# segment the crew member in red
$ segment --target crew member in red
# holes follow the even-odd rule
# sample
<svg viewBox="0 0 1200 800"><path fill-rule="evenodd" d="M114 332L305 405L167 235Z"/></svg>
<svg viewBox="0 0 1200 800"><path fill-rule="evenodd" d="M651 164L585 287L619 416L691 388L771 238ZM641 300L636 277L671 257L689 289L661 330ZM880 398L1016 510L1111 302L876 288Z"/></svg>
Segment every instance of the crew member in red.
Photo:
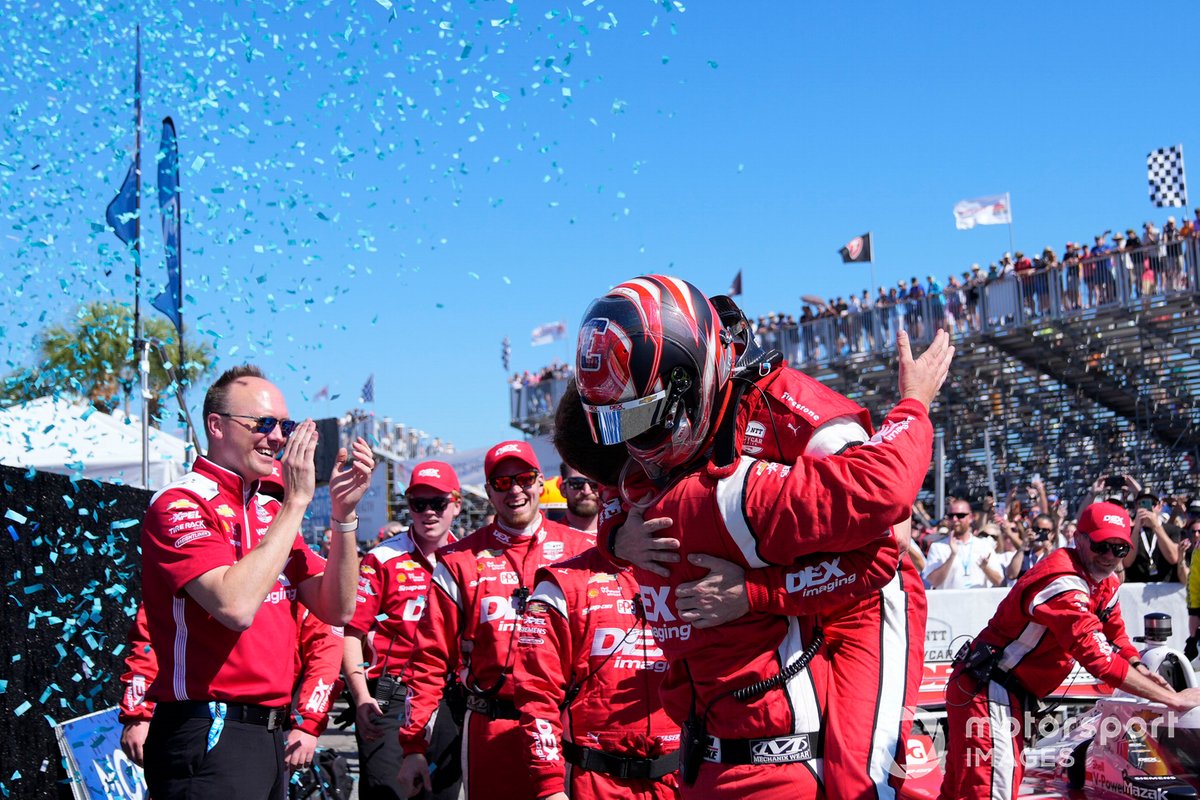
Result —
<svg viewBox="0 0 1200 800"><path fill-rule="evenodd" d="M605 444L623 442L633 459L622 466L627 479L638 466L646 473L651 490L622 480L625 496L649 515L670 517L690 566L672 562L664 582L654 570L639 571L647 614L672 665L664 689L667 709L677 721L689 716L697 744L707 735L719 736L718 746L695 751L710 763L688 769L696 783L684 795L768 793L788 785L807 795L818 793L823 688L819 671L800 672L799 667L819 652L813 619L753 613L715 629L702 630L682 621L673 588L703 576L692 557L707 554L735 560L741 567L794 566L797 558L825 552L824 568L793 569L786 583L810 598L856 578L841 568L838 554L885 540L896 550L887 529L905 519L926 471L932 438L927 409L945 376L953 350L942 333L922 359L913 362L905 337L901 342L901 395L907 399L890 414L881 432L861 446L820 459L806 456L787 466L744 457L725 462L710 460L709 448L729 450L737 400L731 390L730 336L716 324L716 311L694 287L676 279L654 276L625 283L590 308L581 330L577 375L594 436ZM900 680L895 705L903 706L903 669Z"/></svg>
<svg viewBox="0 0 1200 800"><path fill-rule="evenodd" d="M189 474L154 495L142 526L143 590L150 640L161 667L146 696L157 703L144 748L147 784L155 800L207 796L224 800L286 796L285 731L289 724L296 645L295 603L301 602L328 624L341 625L352 617L357 568L355 508L370 482L373 464L370 448L361 438L353 444L353 464L341 449L329 484L335 534L327 564L305 546L298 529L315 490L316 427L310 419L298 424L288 419L285 398L257 367L247 365L225 371L207 392L202 413L209 449ZM258 491L259 481L270 475L279 450L288 494L282 503Z"/></svg>
<svg viewBox="0 0 1200 800"><path fill-rule="evenodd" d="M462 509L459 479L450 464L429 460L414 466L406 495L411 521L410 531L391 536L366 554L361 563L356 612L346 629L344 671L356 709L355 717L360 769L359 795L365 800L393 800L409 796L396 780L403 756L397 736L406 709L400 675L412 656L417 624L426 607L437 550L454 540L450 527ZM433 776L434 800L453 800L459 793L458 731L444 701L439 706L429 757L438 767Z"/></svg>
<svg viewBox="0 0 1200 800"><path fill-rule="evenodd" d="M1125 509L1112 503L1093 503L1080 513L1075 548L1058 549L1016 581L985 628L957 658L946 689L948 740L945 772L940 797L944 800L1017 798L1024 771L1023 761L1025 717L1067 677L1076 662L1105 683L1183 712L1200 704L1200 687L1175 692L1162 677L1147 670L1126 634L1118 603L1119 578L1114 574L1131 547L1131 522Z"/></svg>
<svg viewBox="0 0 1200 800"><path fill-rule="evenodd" d="M413 795L431 784L426 752L448 672L457 670L467 694L467 710L463 728L462 771L466 800L530 800L532 781L525 771L511 768L525 761L526 743L517 721L512 671L516 652L515 627L532 590L537 569L576 555L595 544L594 538L545 519L538 508L544 482L538 461L528 442L508 441L489 448L484 465L488 497L496 511L496 521L440 551L425 614L418 625L414 654L403 676L408 691L409 717L399 736L405 755L398 780Z"/></svg>
<svg viewBox="0 0 1200 800"><path fill-rule="evenodd" d="M641 610L640 590L629 568L618 568L594 547L574 559L538 571L535 588L520 624L514 673L515 699L526 740L534 788L529 797L556 800L616 800L629 797L658 800L678 797L675 776L680 727L664 713L658 691L668 664Z"/></svg>
<svg viewBox="0 0 1200 800"><path fill-rule="evenodd" d="M325 731L333 699L339 696L343 685L340 676L342 645L342 629L322 622L301 605L297 604L298 645L295 665L296 683L295 719L285 746L285 762L291 770L304 769L311 765L318 739ZM140 603L128 637L129 652L125 660L127 671L119 678L124 686L120 703L119 720L123 725L121 743L123 751L135 763L142 767L144 760L144 747L155 704L145 698L145 690L158 673L158 663L149 641L144 606Z"/></svg>

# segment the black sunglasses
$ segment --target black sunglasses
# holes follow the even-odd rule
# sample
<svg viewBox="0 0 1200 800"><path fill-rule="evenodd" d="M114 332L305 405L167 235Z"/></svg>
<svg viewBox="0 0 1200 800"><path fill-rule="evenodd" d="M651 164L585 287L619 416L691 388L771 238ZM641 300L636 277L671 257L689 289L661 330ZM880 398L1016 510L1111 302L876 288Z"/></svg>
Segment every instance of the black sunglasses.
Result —
<svg viewBox="0 0 1200 800"><path fill-rule="evenodd" d="M1122 558L1128 554L1132 546L1127 543L1119 543L1090 541L1090 550L1097 555L1103 555L1110 552L1117 558Z"/></svg>
<svg viewBox="0 0 1200 800"><path fill-rule="evenodd" d="M412 512L420 514L432 509L437 514L443 513L452 501L452 497L446 496L438 498L410 498L408 501L409 507Z"/></svg>
<svg viewBox="0 0 1200 800"><path fill-rule="evenodd" d="M512 487L514 482L523 489L529 489L534 485L538 478L540 473L536 470L531 470L512 476L499 476L489 479L488 483L496 492L508 492Z"/></svg>
<svg viewBox="0 0 1200 800"><path fill-rule="evenodd" d="M947 517L952 518L959 519L966 518L971 516L971 512L951 512L947 513Z"/></svg>
<svg viewBox="0 0 1200 800"><path fill-rule="evenodd" d="M599 482L581 477L572 477L565 480L565 484L574 491L580 491L586 486L591 488L593 492L599 492Z"/></svg>
<svg viewBox="0 0 1200 800"><path fill-rule="evenodd" d="M260 417L222 412L213 412L220 416L231 418L238 418L252 420L255 424L251 432L262 434L270 434L278 424L286 439L290 437L299 423L289 419L280 419L270 416L264 416Z"/></svg>
<svg viewBox="0 0 1200 800"><path fill-rule="evenodd" d="M1054 529L1050 527L1035 527L1034 530L1040 534L1052 534L1054 531Z"/></svg>

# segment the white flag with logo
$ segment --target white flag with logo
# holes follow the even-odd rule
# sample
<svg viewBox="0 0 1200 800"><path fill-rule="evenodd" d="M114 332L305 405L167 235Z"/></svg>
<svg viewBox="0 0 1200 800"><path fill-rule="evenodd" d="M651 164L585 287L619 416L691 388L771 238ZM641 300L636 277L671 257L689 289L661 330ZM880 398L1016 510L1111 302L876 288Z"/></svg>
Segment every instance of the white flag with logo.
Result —
<svg viewBox="0 0 1200 800"><path fill-rule="evenodd" d="M566 333L566 326L565 322L559 321L540 325L534 328L531 333L531 346L539 346L549 344L565 337Z"/></svg>
<svg viewBox="0 0 1200 800"><path fill-rule="evenodd" d="M961 201L954 206L954 214L957 229L962 230L970 229L977 225L1011 224L1012 219L1008 193L1001 195L990 196Z"/></svg>

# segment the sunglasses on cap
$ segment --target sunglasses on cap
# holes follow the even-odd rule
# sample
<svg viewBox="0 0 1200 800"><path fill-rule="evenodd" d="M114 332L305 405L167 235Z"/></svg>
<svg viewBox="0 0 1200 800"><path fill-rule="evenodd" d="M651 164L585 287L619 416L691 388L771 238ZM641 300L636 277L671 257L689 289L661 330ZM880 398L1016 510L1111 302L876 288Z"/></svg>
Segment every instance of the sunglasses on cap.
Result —
<svg viewBox="0 0 1200 800"><path fill-rule="evenodd" d="M291 436L298 424L295 420L281 419L271 416L254 416L221 412L214 412L221 417L247 419L254 422L254 427L249 429L254 433L270 435L278 424L285 438Z"/></svg>
<svg viewBox="0 0 1200 800"><path fill-rule="evenodd" d="M581 477L570 477L563 482L570 488L575 491L580 491L586 486L591 488L593 492L599 492L599 482Z"/></svg>
<svg viewBox="0 0 1200 800"><path fill-rule="evenodd" d="M508 492L512 487L514 482L523 489L528 489L532 487L537 480L540 473L536 470L531 470L512 476L498 476L488 480L488 484L497 492Z"/></svg>
<svg viewBox="0 0 1200 800"><path fill-rule="evenodd" d="M1114 557L1121 558L1125 557L1131 549L1131 545L1127 543L1115 543L1104 541L1090 541L1090 550L1097 555L1104 555L1111 552Z"/></svg>
<svg viewBox="0 0 1200 800"><path fill-rule="evenodd" d="M408 504L411 511L419 514L431 510L438 514L442 514L453 500L450 496L435 498L409 498Z"/></svg>

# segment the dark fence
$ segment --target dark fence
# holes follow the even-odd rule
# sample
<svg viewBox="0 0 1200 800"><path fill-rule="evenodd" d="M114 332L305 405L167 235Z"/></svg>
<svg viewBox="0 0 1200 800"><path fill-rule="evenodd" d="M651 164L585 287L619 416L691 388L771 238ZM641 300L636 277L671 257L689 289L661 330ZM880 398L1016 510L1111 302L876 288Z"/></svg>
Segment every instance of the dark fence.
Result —
<svg viewBox="0 0 1200 800"><path fill-rule="evenodd" d="M0 513L4 514L0 553L6 597L0 639L0 679L5 685L0 691L0 795L32 798L71 797L52 725L117 704L128 631L140 594L139 526L151 493L143 490L0 466Z"/></svg>

